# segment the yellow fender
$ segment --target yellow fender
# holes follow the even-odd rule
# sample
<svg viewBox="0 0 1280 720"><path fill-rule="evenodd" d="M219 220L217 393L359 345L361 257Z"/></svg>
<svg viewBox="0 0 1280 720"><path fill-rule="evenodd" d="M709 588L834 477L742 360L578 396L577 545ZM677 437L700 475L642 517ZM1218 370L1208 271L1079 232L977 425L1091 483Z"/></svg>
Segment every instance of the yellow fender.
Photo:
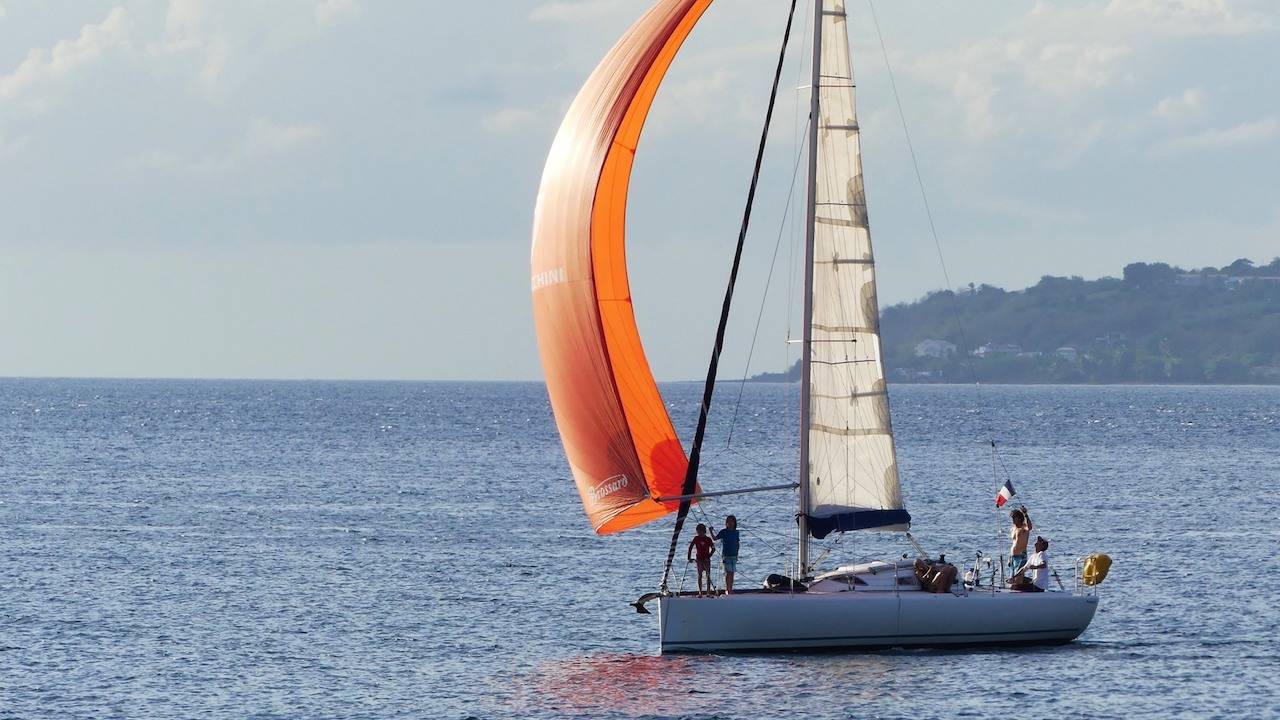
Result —
<svg viewBox="0 0 1280 720"><path fill-rule="evenodd" d="M1112 564L1112 560L1108 555L1101 553L1096 553L1087 557L1084 562L1082 580L1085 585L1090 586L1096 586L1101 584L1106 578Z"/></svg>

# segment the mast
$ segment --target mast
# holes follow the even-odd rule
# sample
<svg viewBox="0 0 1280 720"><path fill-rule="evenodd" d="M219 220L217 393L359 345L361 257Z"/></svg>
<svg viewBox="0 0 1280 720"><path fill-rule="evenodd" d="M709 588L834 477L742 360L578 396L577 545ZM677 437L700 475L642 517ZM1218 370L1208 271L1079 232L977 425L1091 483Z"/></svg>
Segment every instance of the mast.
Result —
<svg viewBox="0 0 1280 720"><path fill-rule="evenodd" d="M813 300L813 263L816 222L816 202L822 54L822 26L826 0L814 0L813 49L810 87L811 91L809 126L805 260L803 331L801 370L800 445L798 528L798 575L802 579L808 575L809 561L809 534L806 514L809 504L810 406Z"/></svg>

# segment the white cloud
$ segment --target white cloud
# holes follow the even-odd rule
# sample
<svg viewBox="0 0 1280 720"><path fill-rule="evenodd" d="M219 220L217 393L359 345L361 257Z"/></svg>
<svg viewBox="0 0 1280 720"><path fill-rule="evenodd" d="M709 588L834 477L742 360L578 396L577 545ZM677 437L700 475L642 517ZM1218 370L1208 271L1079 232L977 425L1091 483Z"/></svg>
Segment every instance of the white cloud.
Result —
<svg viewBox="0 0 1280 720"><path fill-rule="evenodd" d="M607 17L623 9L623 4L617 0L580 0L576 1L562 0L555 0L538 5L530 14L530 18L536 21L577 22Z"/></svg>
<svg viewBox="0 0 1280 720"><path fill-rule="evenodd" d="M965 129L970 136L981 138L991 136L1006 129L1008 125L1008 118L995 112L994 102L999 91L994 80L979 73L960 70L954 77L951 88L954 99L962 109Z"/></svg>
<svg viewBox="0 0 1280 720"><path fill-rule="evenodd" d="M202 173L216 173L225 172L269 158L275 158L298 150L324 136L324 130L317 125L279 123L264 117L253 118L240 136L229 143L220 152L194 158L170 150L153 149L132 157L125 166L133 170Z"/></svg>
<svg viewBox="0 0 1280 720"><path fill-rule="evenodd" d="M1058 145L1056 154L1047 159L1046 166L1061 170L1070 167L1083 157L1087 151L1110 134L1119 134L1123 128L1116 127L1106 119L1095 119L1086 126L1069 135L1065 136Z"/></svg>
<svg viewBox="0 0 1280 720"><path fill-rule="evenodd" d="M318 126L297 124L292 125L276 123L268 119L259 117L252 120L240 147L241 151L248 156L260 156L288 151L319 138L324 134Z"/></svg>
<svg viewBox="0 0 1280 720"><path fill-rule="evenodd" d="M1197 87L1186 89L1180 94L1163 98L1157 103L1152 112L1161 119L1171 122L1184 122L1200 120L1207 114L1206 95L1202 88Z"/></svg>
<svg viewBox="0 0 1280 720"><path fill-rule="evenodd" d="M315 7L314 13L317 24L321 27L330 27L342 21L343 19L358 16L362 10L358 0L324 0Z"/></svg>
<svg viewBox="0 0 1280 720"><path fill-rule="evenodd" d="M163 72L170 73L176 70L187 73L200 84L211 99L225 99L228 93L260 64L263 57L286 46L298 46L315 37L321 31L362 13L360 0L333 0L309 1L301 4L267 3L255 11L215 0L168 0L163 36L146 46L150 54L159 59L185 57L186 64L177 60L155 64Z"/></svg>
<svg viewBox="0 0 1280 720"><path fill-rule="evenodd" d="M1113 85L1126 74L1125 66L1134 50L1123 42L1100 38L1081 43L1079 38L1088 36L1060 30L1040 16L1045 10L1035 9L1023 19L1022 26L1006 33L956 50L930 54L911 67L914 73L928 82L949 88L955 108L959 108L964 129L973 138L981 139L1019 132L1027 126L1027 114L1041 111L1052 105L1064 105L1060 117L1077 108L1085 98Z"/></svg>
<svg viewBox="0 0 1280 720"><path fill-rule="evenodd" d="M206 87L213 87L222 75L230 59L230 40L224 35L218 34L211 37L207 45L205 60L200 72L200 78Z"/></svg>
<svg viewBox="0 0 1280 720"><path fill-rule="evenodd" d="M1042 47L1035 58L1027 58L1026 74L1045 91L1054 92L1070 91L1076 88L1101 88L1109 86L1116 75L1119 62L1133 51L1130 47L1118 44L1093 43L1085 45L1069 42L1053 42Z"/></svg>
<svg viewBox="0 0 1280 720"><path fill-rule="evenodd" d="M206 90L213 90L229 62L231 44L227 35L215 29L211 20L211 6L204 0L170 0L166 16L164 37L159 41L150 43L146 48L154 56L176 55L191 52L201 59L198 68L193 70Z"/></svg>
<svg viewBox="0 0 1280 720"><path fill-rule="evenodd" d="M1274 29L1275 25L1269 17L1239 12L1227 0L1112 0L1103 12L1109 21L1123 23L1137 30L1143 28L1176 35L1195 36L1222 35L1245 35Z"/></svg>
<svg viewBox="0 0 1280 720"><path fill-rule="evenodd" d="M682 82L673 83L663 89L668 96L671 110L680 112L680 119L685 120L691 118L696 121L705 121L723 115L734 100L739 99L733 91L738 89L733 84L734 73L724 66L713 66L706 74L687 79Z"/></svg>
<svg viewBox="0 0 1280 720"><path fill-rule="evenodd" d="M164 40L160 43L155 43L148 47L152 53L173 52L202 47L205 43L205 26L207 22L207 6L200 0L171 0L166 15Z"/></svg>
<svg viewBox="0 0 1280 720"><path fill-rule="evenodd" d="M98 25L85 25L76 39L59 41L50 51L40 48L32 49L22 63L11 73L0 77L0 99L11 99L44 80L66 76L78 67L95 59L111 48L127 45L132 27L131 17L123 7L116 7Z"/></svg>
<svg viewBox="0 0 1280 720"><path fill-rule="evenodd" d="M128 159L125 164L126 168L132 170L171 170L178 169L186 165L183 159L175 153L159 150L149 150Z"/></svg>
<svg viewBox="0 0 1280 720"><path fill-rule="evenodd" d="M3 3L0 3L0 20L2 20L7 16L7 11Z"/></svg>
<svg viewBox="0 0 1280 720"><path fill-rule="evenodd" d="M1157 148L1158 152L1165 154L1178 154L1190 152L1209 151L1268 142L1280 136L1280 117L1272 116L1255 121L1242 123L1225 129L1212 129L1197 134L1181 137L1167 142Z"/></svg>
<svg viewBox="0 0 1280 720"><path fill-rule="evenodd" d="M3 128L0 128L0 158L15 154L21 151L27 144L29 140L29 136L24 136L12 139L7 138L3 133Z"/></svg>
<svg viewBox="0 0 1280 720"><path fill-rule="evenodd" d="M1067 4L1039 0L1030 10L1005 28L995 27L971 45L926 55L910 68L915 77L950 90L950 107L934 116L955 118L973 140L997 139L1006 144L1011 136L1037 135L1057 139L1050 164L1059 167L1081 157L1089 147L1116 137L1129 137L1154 122L1177 123L1202 122L1208 115L1206 91L1195 86L1171 97L1146 99L1148 111L1133 107L1131 93L1169 65L1169 58L1182 54L1189 38L1226 38L1274 31L1277 26L1275 7L1243 0L1112 0Z"/></svg>
<svg viewBox="0 0 1280 720"><path fill-rule="evenodd" d="M484 117L482 124L485 130L496 133L509 133L529 125L538 119L538 113L534 110L522 108L504 108L491 113Z"/></svg>

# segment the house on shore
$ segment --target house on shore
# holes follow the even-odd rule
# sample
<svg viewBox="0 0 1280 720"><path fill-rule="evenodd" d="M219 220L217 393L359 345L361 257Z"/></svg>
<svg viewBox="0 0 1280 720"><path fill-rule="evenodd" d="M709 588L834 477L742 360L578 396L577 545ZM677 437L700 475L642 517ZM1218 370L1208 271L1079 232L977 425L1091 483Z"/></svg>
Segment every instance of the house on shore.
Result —
<svg viewBox="0 0 1280 720"><path fill-rule="evenodd" d="M1080 358L1080 354L1077 348L1070 346L1063 346L1054 351L1054 355L1057 357L1073 363L1078 362Z"/></svg>
<svg viewBox="0 0 1280 720"><path fill-rule="evenodd" d="M1019 344L987 343L974 350L972 354L976 357L985 357L999 355L1017 355L1023 351Z"/></svg>
<svg viewBox="0 0 1280 720"><path fill-rule="evenodd" d="M944 358L953 356L957 354L957 346L953 343L944 340L936 339L927 339L922 341L915 346L914 353L915 357Z"/></svg>

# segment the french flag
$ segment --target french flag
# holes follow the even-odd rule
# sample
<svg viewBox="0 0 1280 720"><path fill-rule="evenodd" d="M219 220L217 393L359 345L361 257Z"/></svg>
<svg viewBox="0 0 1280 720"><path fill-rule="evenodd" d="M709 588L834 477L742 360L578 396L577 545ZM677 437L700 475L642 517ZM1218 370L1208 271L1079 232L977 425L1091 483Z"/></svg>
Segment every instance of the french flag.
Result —
<svg viewBox="0 0 1280 720"><path fill-rule="evenodd" d="M1005 504L1016 494L1011 482L1011 480L1007 480L999 491L995 499L996 506L1001 507Z"/></svg>

